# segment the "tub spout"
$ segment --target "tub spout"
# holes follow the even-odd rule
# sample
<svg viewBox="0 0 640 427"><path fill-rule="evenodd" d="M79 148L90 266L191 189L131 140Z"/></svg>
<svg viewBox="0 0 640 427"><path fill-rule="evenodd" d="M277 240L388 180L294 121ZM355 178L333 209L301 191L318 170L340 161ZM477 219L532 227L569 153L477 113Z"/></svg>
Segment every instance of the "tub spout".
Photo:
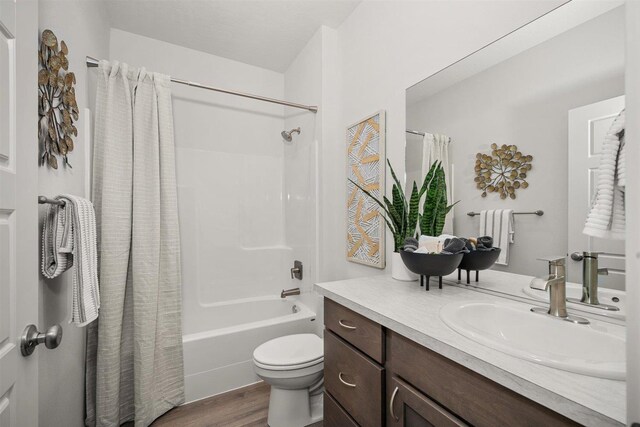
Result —
<svg viewBox="0 0 640 427"><path fill-rule="evenodd" d="M294 289L282 290L280 297L282 298L286 298L288 296L296 295L300 295L300 288L292 288Z"/></svg>

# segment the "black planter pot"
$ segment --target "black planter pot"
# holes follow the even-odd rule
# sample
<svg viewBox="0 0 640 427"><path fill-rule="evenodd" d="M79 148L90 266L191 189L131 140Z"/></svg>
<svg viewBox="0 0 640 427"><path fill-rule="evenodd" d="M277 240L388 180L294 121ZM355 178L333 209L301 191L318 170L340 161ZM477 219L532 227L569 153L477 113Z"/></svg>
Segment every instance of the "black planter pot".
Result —
<svg viewBox="0 0 640 427"><path fill-rule="evenodd" d="M426 286L426 290L429 291L429 282L431 277L435 276L439 277L439 288L442 289L442 277L452 273L460 264L464 254L428 254L409 252L401 250L400 255L406 267L414 273L420 275L420 280L421 286Z"/></svg>
<svg viewBox="0 0 640 427"><path fill-rule="evenodd" d="M479 271L487 269L493 266L499 257L501 250L500 248L494 248L494 250L486 251L477 250L464 254L463 258L458 267L458 280L461 281L461 274L462 270L466 270L467 274L466 284L470 284L470 271L476 271L476 276L475 281L479 281Z"/></svg>

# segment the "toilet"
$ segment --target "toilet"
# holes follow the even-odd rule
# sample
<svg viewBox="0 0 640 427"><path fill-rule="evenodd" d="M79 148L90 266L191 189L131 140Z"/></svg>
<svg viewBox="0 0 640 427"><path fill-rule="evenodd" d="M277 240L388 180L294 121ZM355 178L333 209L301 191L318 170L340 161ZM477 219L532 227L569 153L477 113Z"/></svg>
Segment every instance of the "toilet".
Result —
<svg viewBox="0 0 640 427"><path fill-rule="evenodd" d="M262 344L255 349L253 355L255 373L271 387L270 399L268 413L268 426L273 427L281 427L306 426L322 420L323 367L324 369L323 340L315 334L296 334L276 338Z"/></svg>

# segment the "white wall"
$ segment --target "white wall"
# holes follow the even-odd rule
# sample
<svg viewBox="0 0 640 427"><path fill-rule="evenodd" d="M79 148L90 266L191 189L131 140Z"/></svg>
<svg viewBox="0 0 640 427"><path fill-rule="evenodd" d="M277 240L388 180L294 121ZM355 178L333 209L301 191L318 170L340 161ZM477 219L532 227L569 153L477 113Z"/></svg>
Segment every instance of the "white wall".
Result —
<svg viewBox="0 0 640 427"><path fill-rule="evenodd" d="M234 299L277 294L289 280L289 265L293 255L286 239L283 191L284 173L284 148L280 133L284 128L283 107L276 105L176 84L172 88L175 134L178 190L181 230L184 309L184 333L199 332L199 320L206 312L206 305L224 303ZM283 74L118 30L111 29L110 58L179 78L276 98L284 97L284 78Z"/></svg>
<svg viewBox="0 0 640 427"><path fill-rule="evenodd" d="M537 276L545 271L546 265L534 261L540 257L568 253L568 110L624 94L624 7L619 7L425 99L407 107L407 128L449 135L453 141L450 147L450 161L454 164L455 200L461 200L455 209L454 232L462 236L478 236L478 217L468 217L465 212L508 207L518 211L544 210L545 215L541 217L531 215L515 217L516 239L511 246L509 265L493 267L498 270ZM518 190L516 199L501 200L496 193L483 198L474 181L475 153L488 151L490 143L499 144L516 144L521 152L534 156L533 167L527 177L529 188ZM408 146L421 147L417 137L409 138Z"/></svg>
<svg viewBox="0 0 640 427"><path fill-rule="evenodd" d="M79 133L75 141L75 150L68 156L73 169L61 167L56 171L46 167L39 167L38 188L40 194L50 196L65 193L88 197L85 191L85 174L89 171L85 159L90 143L85 137L85 126L89 126L91 118L86 115L84 109L94 105L95 87L95 71L87 70L84 56L108 57L109 37L106 10L101 2L74 0L62 2L40 0L39 5L39 31L50 28L60 40L64 40L69 48L69 70L76 74L76 96L81 115L76 125ZM84 355L85 329L68 324L71 316L70 307L72 284L72 273L68 271L55 280L46 280L40 275L39 327L41 331L58 322L64 329L62 344L56 350L49 350L41 346L36 353L40 364L39 387L39 418L41 426L84 426ZM41 206L40 211L41 223L44 210Z"/></svg>
<svg viewBox="0 0 640 427"><path fill-rule="evenodd" d="M318 106L319 110L316 114L290 108L285 108L285 129L302 126L302 134L294 139L293 144L285 144L285 185L290 203L287 209L287 239L292 242L294 254L301 253L305 264L305 276L301 285L303 302L317 313L316 322L316 332L321 335L323 327L323 311L322 298L312 291L312 284L321 280L322 263L326 257L318 249L325 236L320 223L322 193L326 191L324 175L333 173L334 163L328 168L322 162L322 158L335 141L342 136L338 124L340 111L337 96L338 92L337 31L325 26L321 26L285 72L285 100ZM291 286L298 286L294 280Z"/></svg>
<svg viewBox="0 0 640 427"><path fill-rule="evenodd" d="M285 159L284 166L284 184L286 205L285 210L285 225L286 241L292 248L292 257L303 262L303 281L289 280L284 283L285 288L301 287L301 300L314 311L321 308L320 299L312 290L312 285L317 279L316 232L316 170L318 158L317 153L318 147L322 140L322 114L294 108L285 107L284 128L288 130L300 127L302 132L298 135L294 133L292 142L283 142ZM323 32L330 30L324 27L319 29L300 52L284 73L285 90L284 97L288 101L317 106L322 112L322 64ZM322 318L316 319L316 325L319 333L322 327Z"/></svg>
<svg viewBox="0 0 640 427"><path fill-rule="evenodd" d="M337 62L340 72L334 80L340 94L335 102L324 109L342 109L332 137L325 136L322 149L322 166L321 223L323 238L320 244L322 256L321 281L381 273L380 270L347 262L345 258L346 215L345 210L346 167L344 137L346 126L380 109L387 110L387 156L400 176L404 173L405 109L405 89L446 66L559 5L563 1L481 1L423 2L403 1L362 2L338 29L339 56ZM393 249L391 237L387 232L387 256L389 260ZM387 193L390 192L391 180L387 180Z"/></svg>
<svg viewBox="0 0 640 427"><path fill-rule="evenodd" d="M628 280L626 287L628 304L627 329L627 424L640 423L640 362L640 305L640 287L637 280L640 270L639 262L640 258L640 169L636 167L627 167L629 175L627 180L626 197L627 220L626 259L626 276ZM640 73L640 2L636 0L628 0L626 4L626 31L627 37L626 54L626 115L635 119L628 121L626 129L626 137L630 141L640 141L640 122L636 118L640 117L640 81L637 77ZM640 146L636 144L627 144L627 164L640 165Z"/></svg>

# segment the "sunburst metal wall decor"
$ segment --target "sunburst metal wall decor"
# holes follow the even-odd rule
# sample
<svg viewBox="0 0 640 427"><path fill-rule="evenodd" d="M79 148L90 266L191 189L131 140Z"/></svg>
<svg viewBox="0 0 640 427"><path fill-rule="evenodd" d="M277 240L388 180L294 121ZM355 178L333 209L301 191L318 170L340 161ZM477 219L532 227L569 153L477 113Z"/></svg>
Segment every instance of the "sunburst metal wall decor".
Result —
<svg viewBox="0 0 640 427"><path fill-rule="evenodd" d="M533 157L530 155L526 155L519 151L516 145L508 145L504 144L500 147L496 144L492 142L491 147L492 150L491 155L480 153L476 154L475 170L476 176L474 180L478 189L482 191L482 197L486 197L488 193L498 193L501 199L505 199L509 196L512 200L516 198L516 190L521 188L526 189L529 185L526 180L527 174L532 168L532 163Z"/></svg>
<svg viewBox="0 0 640 427"><path fill-rule="evenodd" d="M69 64L67 57L69 49L63 40L58 45L58 39L52 31L47 29L42 32L41 41L38 55L40 67L38 76L39 98L39 140L41 152L40 160L42 165L47 164L54 169L58 168L57 156L61 157L65 165L71 167L68 160L68 155L74 148L73 137L77 136L77 129L73 123L78 120L79 112L76 100L74 86L76 82L75 73L67 72Z"/></svg>

